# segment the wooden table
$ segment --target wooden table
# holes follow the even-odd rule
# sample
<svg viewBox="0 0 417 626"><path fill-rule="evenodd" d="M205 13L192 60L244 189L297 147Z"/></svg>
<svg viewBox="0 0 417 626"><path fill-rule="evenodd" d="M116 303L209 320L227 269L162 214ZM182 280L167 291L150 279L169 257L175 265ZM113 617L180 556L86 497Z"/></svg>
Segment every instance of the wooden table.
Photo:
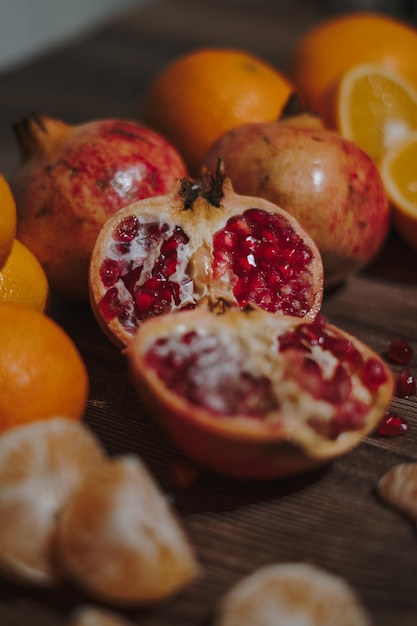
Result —
<svg viewBox="0 0 417 626"><path fill-rule="evenodd" d="M417 397L393 401L393 408L409 421L412 427L406 436L390 439L369 437L351 453L318 472L286 480L257 483L227 479L203 470L195 486L182 492L171 489L170 472L178 453L140 407L128 383L124 359L102 334L88 306L56 302L52 314L74 338L90 370L91 391L86 419L112 454L131 451L141 455L172 499L193 542L204 570L204 577L189 590L165 604L147 610L131 609L124 614L140 626L191 626L207 624L221 596L235 582L258 567L272 562L307 561L343 577L356 589L377 626L414 626L417 622L417 538L415 525L381 502L374 492L379 477L396 463L417 459ZM135 117L140 108L141 99L151 79L171 58L192 48L208 44L240 46L264 56L286 71L291 49L300 33L325 15L312 2L297 2L297 17L288 2L203 1L154 2L122 16L83 37L0 75L0 169L7 177L18 164L17 148L11 128L12 119L34 110L75 123L101 117ZM325 297L323 309L330 320L357 335L382 354L394 338L405 338L417 352L417 256L394 234L369 269ZM59 626L65 624L69 610L88 599L69 584L53 590L36 590L0 581L0 626ZM411 364L417 374L417 355Z"/></svg>

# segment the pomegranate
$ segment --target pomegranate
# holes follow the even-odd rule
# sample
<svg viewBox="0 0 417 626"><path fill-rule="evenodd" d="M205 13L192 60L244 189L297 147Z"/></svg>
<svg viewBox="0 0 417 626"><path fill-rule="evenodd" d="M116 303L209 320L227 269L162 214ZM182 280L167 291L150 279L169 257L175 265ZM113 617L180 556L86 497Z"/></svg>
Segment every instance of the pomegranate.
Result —
<svg viewBox="0 0 417 626"><path fill-rule="evenodd" d="M317 247L292 216L274 204L262 199L235 194L229 180L225 179L219 163L216 177L205 169L198 180L182 178L169 194L136 202L116 213L108 220L99 233L92 254L90 268L91 303L98 320L104 330L116 344L125 345L131 340L139 324L148 318L176 310L194 308L200 300L208 300L221 306L224 301L243 308L251 302L266 310L302 317L314 317L322 303L322 263Z"/></svg>
<svg viewBox="0 0 417 626"><path fill-rule="evenodd" d="M213 146L206 158L207 167L212 167L218 157L223 160L226 174L230 178L237 193L259 196L274 202L292 214L310 235L320 250L323 262L325 287L330 287L340 283L371 261L383 244L389 229L390 213L387 197L376 165L363 151L354 144L323 128L316 117L304 114L286 117L278 122L248 124L228 132Z"/></svg>
<svg viewBox="0 0 417 626"><path fill-rule="evenodd" d="M175 149L161 136L143 126L131 121L116 119L93 121L74 126L46 116L30 115L17 121L14 126L21 152L23 163L10 181L17 205L18 221L17 237L32 251L44 267L53 291L72 300L88 301L88 268L91 251L100 228L109 216L132 201L165 193L172 187L176 179L187 175L184 163Z"/></svg>
<svg viewBox="0 0 417 626"><path fill-rule="evenodd" d="M132 384L137 394L166 430L181 451L204 466L226 475L245 478L275 478L303 472L326 463L356 446L362 438L377 427L392 397L394 383L391 371L380 356L356 338L330 324L320 312L314 320L272 314L260 309L242 310L233 307L218 315L201 306L194 310L151 319L143 323L125 351Z"/></svg>

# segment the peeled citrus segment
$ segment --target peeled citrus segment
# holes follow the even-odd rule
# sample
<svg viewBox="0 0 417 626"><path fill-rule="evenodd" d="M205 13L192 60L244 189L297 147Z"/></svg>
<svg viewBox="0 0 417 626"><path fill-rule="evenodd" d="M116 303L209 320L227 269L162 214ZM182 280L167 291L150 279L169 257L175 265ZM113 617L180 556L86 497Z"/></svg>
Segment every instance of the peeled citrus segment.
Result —
<svg viewBox="0 0 417 626"><path fill-rule="evenodd" d="M337 95L336 111L338 128L342 135L355 143L372 157L376 163L380 160L386 149L409 134L413 129L417 129L417 91L410 82L398 73L380 64L369 63L356 66L345 73L340 82Z"/></svg>
<svg viewBox="0 0 417 626"><path fill-rule="evenodd" d="M132 622L129 621L120 615L107 609L90 605L80 605L72 614L68 626L133 626Z"/></svg>
<svg viewBox="0 0 417 626"><path fill-rule="evenodd" d="M355 593L344 580L309 564L299 563L284 563L264 566L242 580L226 594L219 608L218 616L215 626L282 626L292 624L307 626L369 626L370 621Z"/></svg>
<svg viewBox="0 0 417 626"><path fill-rule="evenodd" d="M408 462L396 465L384 474L380 479L377 486L379 495L388 503L400 511L408 515L417 521L417 463Z"/></svg>
<svg viewBox="0 0 417 626"><path fill-rule="evenodd" d="M62 515L59 528L59 549L62 562L67 572L93 595L115 604L147 603L162 599L180 590L193 581L199 572L199 567L187 538L163 495L144 465L138 458L128 456L110 461L89 475L72 498Z"/></svg>
<svg viewBox="0 0 417 626"><path fill-rule="evenodd" d="M413 131L404 139L387 150L380 164L380 170L384 185L393 207L393 223L397 230L412 247L417 250L417 131Z"/></svg>
<svg viewBox="0 0 417 626"><path fill-rule="evenodd" d="M2 572L10 577L42 585L49 585L59 581L62 574L57 558L55 547L56 528L58 515L80 481L84 473L102 461L104 453L97 439L80 423L70 419L58 417L53 419L11 429L0 437L0 567Z"/></svg>

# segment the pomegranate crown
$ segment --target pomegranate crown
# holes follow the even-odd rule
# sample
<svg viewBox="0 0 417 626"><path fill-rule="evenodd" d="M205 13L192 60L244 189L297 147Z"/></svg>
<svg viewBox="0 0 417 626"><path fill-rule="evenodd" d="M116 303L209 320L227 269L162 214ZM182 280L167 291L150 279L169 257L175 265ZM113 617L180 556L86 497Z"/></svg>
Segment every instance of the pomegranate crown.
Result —
<svg viewBox="0 0 417 626"><path fill-rule="evenodd" d="M219 157L215 175L211 173L206 165L202 167L200 175L198 179L183 178L181 182L179 194L183 201L185 210L191 209L197 198L204 198L210 204L216 207L220 207L220 202L224 196L223 185L225 177L223 162Z"/></svg>

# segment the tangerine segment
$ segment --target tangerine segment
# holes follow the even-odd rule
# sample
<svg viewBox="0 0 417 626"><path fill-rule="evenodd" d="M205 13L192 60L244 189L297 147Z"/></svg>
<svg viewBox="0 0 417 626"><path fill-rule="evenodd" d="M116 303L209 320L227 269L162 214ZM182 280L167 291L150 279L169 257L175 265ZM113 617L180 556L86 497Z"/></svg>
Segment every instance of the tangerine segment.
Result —
<svg viewBox="0 0 417 626"><path fill-rule="evenodd" d="M15 238L10 253L4 265L0 270L0 301L8 301L19 302L32 307L41 312L43 312L47 307L49 299L49 284L45 273L40 263L33 253L23 244Z"/></svg>
<svg viewBox="0 0 417 626"><path fill-rule="evenodd" d="M80 605L72 612L68 626L133 626L133 623L129 621L122 616L105 608L91 605Z"/></svg>
<svg viewBox="0 0 417 626"><path fill-rule="evenodd" d="M109 461L87 477L72 498L62 515L59 528L59 546L61 559L67 572L80 584L93 594L111 603L146 603L162 599L182 589L194 580L199 571L192 549L168 503L144 465L137 457L127 456Z"/></svg>
<svg viewBox="0 0 417 626"><path fill-rule="evenodd" d="M417 54L417 31L408 24L384 15L367 11L361 11L332 16L314 26L302 35L296 47L293 62L292 78L311 109L323 116L326 124L330 124L329 113L329 97L345 72L356 65L364 63L380 63L404 76L417 86L417 67L415 61Z"/></svg>
<svg viewBox="0 0 417 626"><path fill-rule="evenodd" d="M55 549L55 540L58 515L87 470L101 462L104 453L97 439L81 423L65 418L57 417L51 420L38 422L11 429L0 436L0 567L3 573L10 577L42 585L49 585L58 582L62 576Z"/></svg>
<svg viewBox="0 0 417 626"><path fill-rule="evenodd" d="M339 86L337 98L337 124L342 135L355 143L372 157L374 161L378 162L387 148L408 135L410 131L417 128L417 90L404 78L399 74L379 64L363 64L354 67L343 76Z"/></svg>
<svg viewBox="0 0 417 626"><path fill-rule="evenodd" d="M236 584L225 596L220 605L215 626L275 626L283 624L303 624L310 626L370 626L370 620L354 591L343 579L312 565L304 563L281 563L262 567Z"/></svg>
<svg viewBox="0 0 417 626"><path fill-rule="evenodd" d="M216 48L194 50L177 59L159 74L150 87L145 104L144 118L149 124L168 138L183 155L192 175L198 175L210 146L227 131L245 123L277 120L293 89L291 81L277 69L261 58L241 50Z"/></svg>
<svg viewBox="0 0 417 626"><path fill-rule="evenodd" d="M389 198L393 206L393 225L409 245L417 251L417 131L413 131L407 138L395 145L386 152L380 164L381 175Z"/></svg>
<svg viewBox="0 0 417 626"><path fill-rule="evenodd" d="M3 266L9 254L12 247L16 232L16 222L17 222L15 201L10 188L5 178L0 173L0 268Z"/></svg>
<svg viewBox="0 0 417 626"><path fill-rule="evenodd" d="M48 316L20 303L8 302L0 302L0 432L17 425L43 419L49 419L57 415L64 415L69 418L79 419L83 417L87 404L89 385L88 373L84 362L76 346L70 337L61 327Z"/></svg>
<svg viewBox="0 0 417 626"><path fill-rule="evenodd" d="M413 462L406 462L394 466L383 475L378 481L377 488L379 495L388 503L398 510L409 516L417 522L417 502L416 498L417 488L417 463Z"/></svg>

